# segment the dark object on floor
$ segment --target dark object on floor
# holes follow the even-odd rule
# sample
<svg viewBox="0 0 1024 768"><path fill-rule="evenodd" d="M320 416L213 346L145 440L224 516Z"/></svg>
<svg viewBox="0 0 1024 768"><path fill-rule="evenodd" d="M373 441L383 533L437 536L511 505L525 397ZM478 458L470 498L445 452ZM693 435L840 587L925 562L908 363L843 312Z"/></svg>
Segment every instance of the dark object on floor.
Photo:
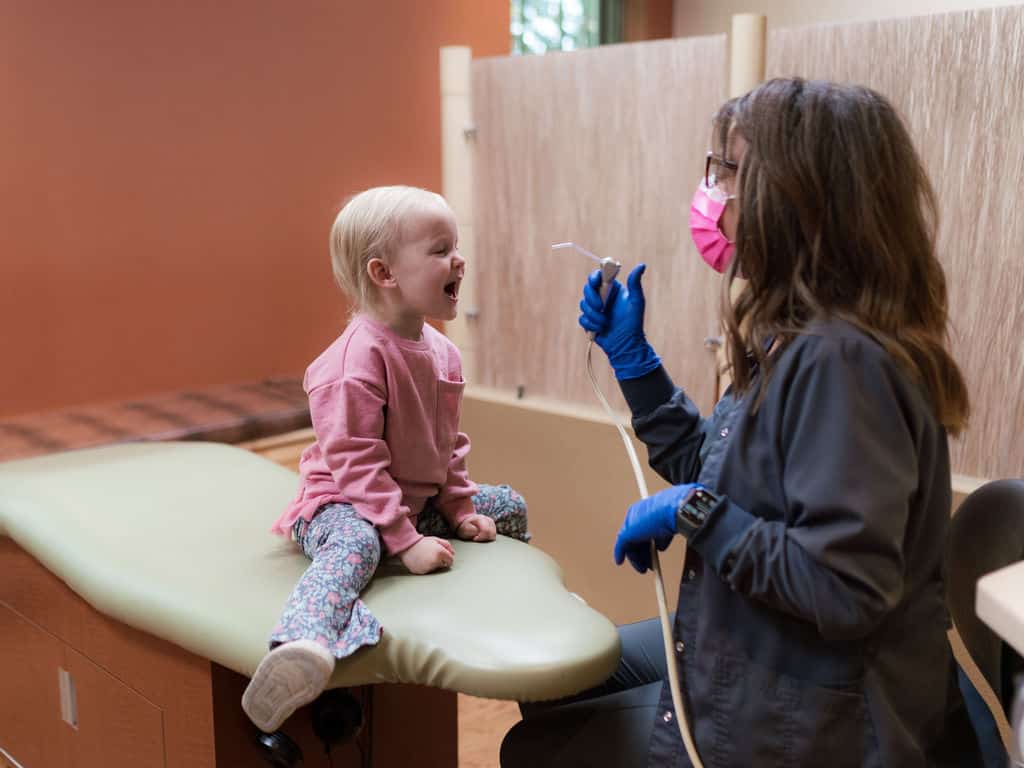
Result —
<svg viewBox="0 0 1024 768"><path fill-rule="evenodd" d="M333 747L342 745L355 739L361 731L364 723L363 708L359 701L347 691L342 689L332 689L322 694L312 705L312 729L323 744L328 756ZM275 768L297 768L303 764L303 753L292 739L280 730L270 734L259 732L256 739L257 746L266 764Z"/></svg>

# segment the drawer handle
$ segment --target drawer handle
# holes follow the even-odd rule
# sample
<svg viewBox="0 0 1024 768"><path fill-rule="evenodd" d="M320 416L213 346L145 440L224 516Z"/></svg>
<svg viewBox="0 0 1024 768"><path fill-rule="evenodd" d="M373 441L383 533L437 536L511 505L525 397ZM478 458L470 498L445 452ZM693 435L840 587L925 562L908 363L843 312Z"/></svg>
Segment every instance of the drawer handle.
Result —
<svg viewBox="0 0 1024 768"><path fill-rule="evenodd" d="M62 668L58 668L58 678L59 684L61 716L62 720L75 729L78 730L77 703L77 696L74 681L70 673L66 670Z"/></svg>

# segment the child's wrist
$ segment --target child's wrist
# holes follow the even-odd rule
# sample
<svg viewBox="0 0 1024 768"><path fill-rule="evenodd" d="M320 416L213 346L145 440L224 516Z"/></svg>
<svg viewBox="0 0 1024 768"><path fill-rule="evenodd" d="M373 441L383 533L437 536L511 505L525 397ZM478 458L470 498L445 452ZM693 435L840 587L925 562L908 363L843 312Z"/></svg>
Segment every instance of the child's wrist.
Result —
<svg viewBox="0 0 1024 768"><path fill-rule="evenodd" d="M404 546L400 549L396 550L392 549L390 550L392 555L397 557L401 560L421 541L425 538L423 535L417 533L416 536L407 543L403 542Z"/></svg>

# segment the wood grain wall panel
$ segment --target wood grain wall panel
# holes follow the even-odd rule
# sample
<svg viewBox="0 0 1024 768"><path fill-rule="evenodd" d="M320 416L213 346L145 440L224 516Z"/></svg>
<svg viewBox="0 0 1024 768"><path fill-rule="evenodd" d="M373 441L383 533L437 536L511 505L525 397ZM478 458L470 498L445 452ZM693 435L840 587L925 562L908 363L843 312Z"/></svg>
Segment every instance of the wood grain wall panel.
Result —
<svg viewBox="0 0 1024 768"><path fill-rule="evenodd" d="M704 409L710 407L714 389L713 357L703 348L705 338L716 330L721 280L702 263L690 239L688 227L689 203L703 168L712 115L725 96L725 37L715 36L604 47L566 54L477 60L473 62L473 114L477 129L474 160L476 230L471 268L477 271L477 315L471 323L478 384L508 390L523 386L526 395L591 405L596 404L584 368L585 337L576 322L582 282L595 264L569 251L552 252L552 243L569 240L623 263L622 280L635 263L647 262L648 336L671 373ZM598 350L594 363L600 382L617 407L625 408L603 356Z"/></svg>
<svg viewBox="0 0 1024 768"><path fill-rule="evenodd" d="M864 84L886 95L904 115L939 197L941 220L938 251L949 279L953 350L967 378L973 406L970 429L951 445L954 472L989 478L1024 476L1024 399L1020 395L1024 372L1024 206L1020 188L1024 173L1024 146L1020 134L1024 119L1024 6L863 23L782 29L769 33L767 77L796 75Z"/></svg>

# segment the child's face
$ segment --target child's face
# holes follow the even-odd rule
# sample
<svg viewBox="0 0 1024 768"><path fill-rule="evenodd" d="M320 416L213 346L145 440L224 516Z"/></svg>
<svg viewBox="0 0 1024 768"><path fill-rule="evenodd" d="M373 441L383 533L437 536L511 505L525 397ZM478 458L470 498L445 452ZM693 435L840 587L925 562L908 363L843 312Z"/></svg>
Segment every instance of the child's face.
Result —
<svg viewBox="0 0 1024 768"><path fill-rule="evenodd" d="M416 209L403 224L400 241L392 258L391 271L396 279L401 308L406 314L442 320L451 320L456 317L459 287L464 273L465 263L458 250L458 234L454 215L448 206L438 202L431 202Z"/></svg>

